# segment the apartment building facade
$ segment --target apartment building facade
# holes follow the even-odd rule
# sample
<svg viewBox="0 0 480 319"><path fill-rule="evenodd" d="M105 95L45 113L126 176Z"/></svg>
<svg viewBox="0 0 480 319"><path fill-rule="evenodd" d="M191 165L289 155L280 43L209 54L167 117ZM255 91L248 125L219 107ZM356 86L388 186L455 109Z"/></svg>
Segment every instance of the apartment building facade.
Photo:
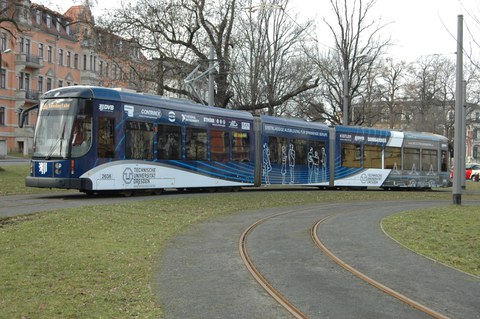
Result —
<svg viewBox="0 0 480 319"><path fill-rule="evenodd" d="M23 109L27 109L37 104L42 93L52 89L73 85L98 85L138 89L138 83L133 76L127 76L128 64L144 60L138 48L130 47L127 55L123 54L122 61L116 60L98 50L97 31L88 2L84 5L73 6L63 14L54 11L44 6L33 3L29 0L0 0L0 12L2 17L12 18L16 23L2 21L0 32L0 154L7 152L22 152L26 155L31 151L36 112L30 112L22 129L18 127L18 114ZM127 41L113 37L124 45L129 45Z"/></svg>

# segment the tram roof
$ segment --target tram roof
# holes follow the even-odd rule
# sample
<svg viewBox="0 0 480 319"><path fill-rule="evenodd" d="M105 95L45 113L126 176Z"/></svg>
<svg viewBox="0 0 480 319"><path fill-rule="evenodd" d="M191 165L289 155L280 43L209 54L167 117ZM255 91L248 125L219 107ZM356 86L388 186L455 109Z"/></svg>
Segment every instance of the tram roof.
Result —
<svg viewBox="0 0 480 319"><path fill-rule="evenodd" d="M444 136L432 133L424 132L405 131L404 134L405 138L410 139L418 139L434 141L447 142L448 142L448 138Z"/></svg>
<svg viewBox="0 0 480 319"><path fill-rule="evenodd" d="M329 130L329 126L325 124L320 122L308 122L304 120L300 119L292 118L284 118L265 115L261 115L262 122L272 124L287 126L307 128L318 130L318 129L325 130Z"/></svg>
<svg viewBox="0 0 480 319"><path fill-rule="evenodd" d="M72 86L55 89L47 92L41 97L46 99L57 98L74 98L95 99L118 102L137 105L155 107L159 107L186 112L208 114L220 116L253 120L253 116L251 113L244 111L232 110L195 103L190 100L170 98L156 95L128 92L110 88L90 86Z"/></svg>

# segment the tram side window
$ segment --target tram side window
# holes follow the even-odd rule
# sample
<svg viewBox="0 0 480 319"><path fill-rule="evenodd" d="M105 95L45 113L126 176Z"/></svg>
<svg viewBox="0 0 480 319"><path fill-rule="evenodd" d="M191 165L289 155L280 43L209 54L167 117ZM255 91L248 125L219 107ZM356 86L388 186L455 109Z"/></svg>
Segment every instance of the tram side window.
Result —
<svg viewBox="0 0 480 319"><path fill-rule="evenodd" d="M363 167L366 168L382 168L382 150L381 146L365 145L364 146L364 163Z"/></svg>
<svg viewBox="0 0 480 319"><path fill-rule="evenodd" d="M411 174L415 174L416 172L420 170L420 150L418 149L408 148L404 148L403 151L403 170L410 171Z"/></svg>
<svg viewBox="0 0 480 319"><path fill-rule="evenodd" d="M386 147L385 150L385 167L386 169L401 170L401 148L390 147Z"/></svg>
<svg viewBox="0 0 480 319"><path fill-rule="evenodd" d="M270 136L268 142L268 148L270 155L270 163L273 164L281 164L282 162L282 158L287 159L289 145L288 147L288 140L285 138L274 136Z"/></svg>
<svg viewBox="0 0 480 319"><path fill-rule="evenodd" d="M75 157L80 157L86 154L90 148L92 140L92 119L91 115L85 115L81 114L76 117L73 129L72 138L72 157L77 158Z"/></svg>
<svg viewBox="0 0 480 319"><path fill-rule="evenodd" d="M153 159L154 149L154 136L153 123L144 122L136 121L126 121L125 142L125 159Z"/></svg>
<svg viewBox="0 0 480 319"><path fill-rule="evenodd" d="M298 139L294 139L291 141L294 146L295 154L295 164L301 164L306 165L307 163L307 154L308 156L307 147L307 141L305 140Z"/></svg>
<svg viewBox="0 0 480 319"><path fill-rule="evenodd" d="M98 124L97 147L97 154L99 158L113 158L114 156L115 145L114 136L114 119L106 117L98 117Z"/></svg>
<svg viewBox="0 0 480 319"><path fill-rule="evenodd" d="M207 160L207 131L203 129L191 128L186 128L186 142L185 146L186 152L186 160Z"/></svg>
<svg viewBox="0 0 480 319"><path fill-rule="evenodd" d="M229 161L230 151L229 133L225 131L215 130L210 130L210 160L215 161L225 162Z"/></svg>
<svg viewBox="0 0 480 319"><path fill-rule="evenodd" d="M326 165L327 155L325 149L325 142L315 141L311 141L308 150L308 159L309 163L311 162L315 167L317 166L321 166Z"/></svg>
<svg viewBox="0 0 480 319"><path fill-rule="evenodd" d="M441 152L442 159L441 157L441 171L443 172L447 172L448 170L448 160L447 151L443 150Z"/></svg>
<svg viewBox="0 0 480 319"><path fill-rule="evenodd" d="M438 154L436 150L432 150L424 149L422 151L422 171L431 172L429 171L435 172L439 171L438 170Z"/></svg>
<svg viewBox="0 0 480 319"><path fill-rule="evenodd" d="M158 126L158 131L157 135L158 139L157 144L157 155L158 159L165 160L180 160L182 157L182 153L181 149L182 145L181 138L182 136L181 131L181 127L177 126L165 125Z"/></svg>
<svg viewBox="0 0 480 319"><path fill-rule="evenodd" d="M345 167L356 168L360 168L361 166L361 145L355 144L343 143L345 144L341 144L341 156L342 166Z"/></svg>
<svg viewBox="0 0 480 319"><path fill-rule="evenodd" d="M250 138L249 133L243 132L233 132L232 145L232 160L236 161L245 162L250 162Z"/></svg>

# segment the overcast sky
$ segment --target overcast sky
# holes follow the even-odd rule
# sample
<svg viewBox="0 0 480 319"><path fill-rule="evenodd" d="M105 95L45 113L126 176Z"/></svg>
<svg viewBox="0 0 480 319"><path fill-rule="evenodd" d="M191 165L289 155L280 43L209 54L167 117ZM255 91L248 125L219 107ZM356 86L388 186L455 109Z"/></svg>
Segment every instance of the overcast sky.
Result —
<svg viewBox="0 0 480 319"><path fill-rule="evenodd" d="M380 19L382 24L388 24L382 31L382 36L386 38L391 37L396 45L390 49L389 55L396 59L401 59L410 62L421 56L433 54L440 54L451 55L453 60L456 49L457 16L462 13L464 17L464 47L470 46L469 33L471 32L480 40L480 0L378 0L371 13L370 18ZM292 13L298 12L300 17L315 19L319 28L317 33L318 41L329 46L333 45L329 31L325 29L324 19L332 20L332 13L329 0L290 0ZM31 0L63 13L71 6L83 2L82 0ZM99 0L94 5L94 16L104 13L106 9L120 4L121 0ZM474 45L474 50L480 55L480 48Z"/></svg>

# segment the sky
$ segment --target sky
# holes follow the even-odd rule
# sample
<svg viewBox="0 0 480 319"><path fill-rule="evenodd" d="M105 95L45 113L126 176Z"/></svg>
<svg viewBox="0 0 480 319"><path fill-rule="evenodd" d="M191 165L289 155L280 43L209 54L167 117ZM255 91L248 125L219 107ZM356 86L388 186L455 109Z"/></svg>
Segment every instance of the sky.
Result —
<svg viewBox="0 0 480 319"><path fill-rule="evenodd" d="M460 14L464 16L464 47L470 46L469 34L470 32L480 39L480 0L378 0L370 13L370 17L385 26L382 30L381 36L386 39L390 36L395 45L389 49L388 55L392 58L411 62L422 56L440 54L454 57L456 49L457 21ZM298 12L299 21L303 19L314 19L318 27L317 32L318 42L328 46L333 46L331 35L325 26L324 19L331 20L333 16L329 0L290 0L290 9L292 14ZM31 0L37 3L42 4L61 13L65 12L70 6L81 3L83 0ZM107 12L109 8L118 6L122 0L99 0L94 3L93 16L98 16ZM476 47L477 53L480 48Z"/></svg>

